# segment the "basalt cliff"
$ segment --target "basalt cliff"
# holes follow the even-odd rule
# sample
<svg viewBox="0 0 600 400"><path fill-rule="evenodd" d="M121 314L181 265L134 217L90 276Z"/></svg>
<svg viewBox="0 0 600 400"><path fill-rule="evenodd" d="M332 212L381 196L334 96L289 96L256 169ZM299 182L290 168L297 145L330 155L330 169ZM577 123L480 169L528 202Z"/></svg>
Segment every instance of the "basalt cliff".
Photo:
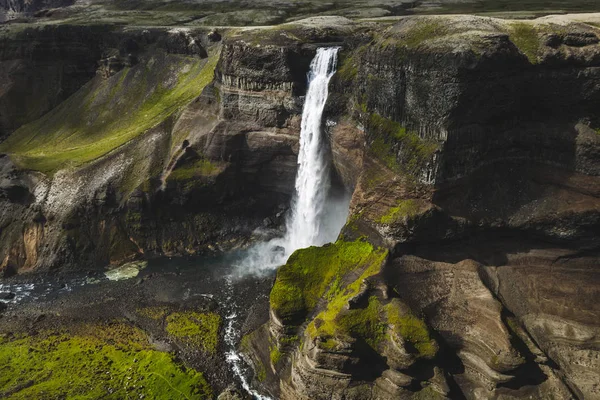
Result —
<svg viewBox="0 0 600 400"><path fill-rule="evenodd" d="M319 46L340 46L340 61L331 83L323 124L333 162L335 189L352 193L348 220L336 243L297 251L277 273L262 326L247 328L240 347L255 370L254 386L273 397L284 399L595 399L600 398L599 290L600 286L600 15L549 16L528 22L469 16L406 17L384 22L354 21L339 17L312 18L266 28L124 28L113 25L52 25L4 29L0 48L0 272L5 276L34 272L103 268L157 255L180 255L224 251L246 245L259 235L279 230L294 188L301 114L309 64Z"/></svg>

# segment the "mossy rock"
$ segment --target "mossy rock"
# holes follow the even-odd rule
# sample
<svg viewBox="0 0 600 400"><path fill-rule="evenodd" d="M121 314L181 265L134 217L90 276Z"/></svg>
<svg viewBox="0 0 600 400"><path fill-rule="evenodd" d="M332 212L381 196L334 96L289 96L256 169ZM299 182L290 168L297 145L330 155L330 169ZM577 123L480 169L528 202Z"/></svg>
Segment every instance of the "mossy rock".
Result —
<svg viewBox="0 0 600 400"><path fill-rule="evenodd" d="M369 243L359 240L352 242L340 240L335 243L319 247L312 247L296 251L284 266L279 269L275 284L270 295L270 302L272 310L284 323L291 324L300 323L310 310L314 309L320 299L327 294L329 298L336 295L330 291L342 290L340 284L331 286L337 281L342 280L348 272L357 271L374 266L378 266L386 259L387 251L383 249L376 249Z"/></svg>
<svg viewBox="0 0 600 400"><path fill-rule="evenodd" d="M222 321L220 315L213 313L203 313L192 311L184 311L182 312L176 312L171 314L166 317L166 331L172 337L186 344L200 349L210 354L216 354L219 342L219 333Z"/></svg>
<svg viewBox="0 0 600 400"><path fill-rule="evenodd" d="M424 321L420 319L407 310L400 306L399 300L395 299L383 307L385 313L385 317L388 328L388 334L394 334L401 338L409 346L408 350L418 357L427 358L433 358L436 354L438 350L437 344L431 337L427 326Z"/></svg>
<svg viewBox="0 0 600 400"><path fill-rule="evenodd" d="M201 373L178 364L170 354L153 350L146 335L143 331L121 322L101 325L84 325L72 332L44 331L35 336L22 336L14 338L0 338L0 397L14 399L42 399L62 398L79 399L170 398L201 399L212 399L212 391Z"/></svg>

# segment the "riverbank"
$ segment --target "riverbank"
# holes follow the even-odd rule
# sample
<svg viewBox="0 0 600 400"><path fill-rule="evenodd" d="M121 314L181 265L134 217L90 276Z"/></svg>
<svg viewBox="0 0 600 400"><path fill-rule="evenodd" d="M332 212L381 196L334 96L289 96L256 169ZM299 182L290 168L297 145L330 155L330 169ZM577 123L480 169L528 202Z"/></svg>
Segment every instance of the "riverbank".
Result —
<svg viewBox="0 0 600 400"><path fill-rule="evenodd" d="M234 330L237 341L243 330L252 330L267 320L268 298L272 278L247 277L233 281L227 279L232 271L232 257L153 259L136 277L120 281L110 281L97 276L84 278L78 275L20 277L17 284L34 288L30 295L17 298L0 317L0 363L9 369L0 381L0 392L10 398L30 398L37 396L82 396L118 398L153 398L158 395L185 398L212 398L237 381L226 361L225 327L235 308ZM151 378L164 373L172 374L165 385ZM41 293L34 287L44 285ZM61 373L50 373L55 369Z"/></svg>

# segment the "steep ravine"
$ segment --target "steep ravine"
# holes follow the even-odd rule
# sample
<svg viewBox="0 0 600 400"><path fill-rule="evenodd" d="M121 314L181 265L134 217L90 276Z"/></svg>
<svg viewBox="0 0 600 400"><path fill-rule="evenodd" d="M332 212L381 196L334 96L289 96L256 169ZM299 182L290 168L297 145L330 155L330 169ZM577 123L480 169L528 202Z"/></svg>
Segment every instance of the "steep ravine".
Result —
<svg viewBox="0 0 600 400"><path fill-rule="evenodd" d="M336 17L313 19L266 29L214 31L143 31L114 29L99 47L100 69L91 62L64 76L68 93L48 96L36 113L11 117L11 90L0 92L2 112L13 125L2 122L1 167L0 268L5 276L35 271L97 269L135 259L227 251L248 244L260 232L272 237L280 228L293 189L306 73L317 46L342 45L339 69L331 83L323 121L335 166L334 183L353 191L349 218L336 243L297 251L278 272L270 297L270 311L255 311L244 326L241 348L255 369L254 388L280 399L422 399L599 398L599 296L600 166L600 15L590 15L585 22L567 15L520 22L468 16L409 17L392 24L358 23ZM33 75L39 64L19 61L18 54L28 48L18 36L3 54L0 77L17 64ZM27 33L45 37L48 27Z"/></svg>

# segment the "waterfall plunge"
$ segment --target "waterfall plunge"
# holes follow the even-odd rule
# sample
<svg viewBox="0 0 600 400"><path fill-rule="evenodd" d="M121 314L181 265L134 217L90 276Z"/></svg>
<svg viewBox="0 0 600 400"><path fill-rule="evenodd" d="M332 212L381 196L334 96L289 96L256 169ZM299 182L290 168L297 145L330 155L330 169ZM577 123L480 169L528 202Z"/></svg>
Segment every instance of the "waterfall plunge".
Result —
<svg viewBox="0 0 600 400"><path fill-rule="evenodd" d="M323 111L328 95L328 85L336 69L338 48L319 48L311 64L308 77L309 85L303 110L298 161L298 171L295 184L295 193L292 203L291 212L286 222L286 233L283 237L255 245L238 267L239 274L259 274L272 270L285 263L294 250L311 246L320 246L335 240L346 220L348 209L348 197L341 199L332 198L331 192L330 171L331 164L328 152L328 148L321 129Z"/></svg>

